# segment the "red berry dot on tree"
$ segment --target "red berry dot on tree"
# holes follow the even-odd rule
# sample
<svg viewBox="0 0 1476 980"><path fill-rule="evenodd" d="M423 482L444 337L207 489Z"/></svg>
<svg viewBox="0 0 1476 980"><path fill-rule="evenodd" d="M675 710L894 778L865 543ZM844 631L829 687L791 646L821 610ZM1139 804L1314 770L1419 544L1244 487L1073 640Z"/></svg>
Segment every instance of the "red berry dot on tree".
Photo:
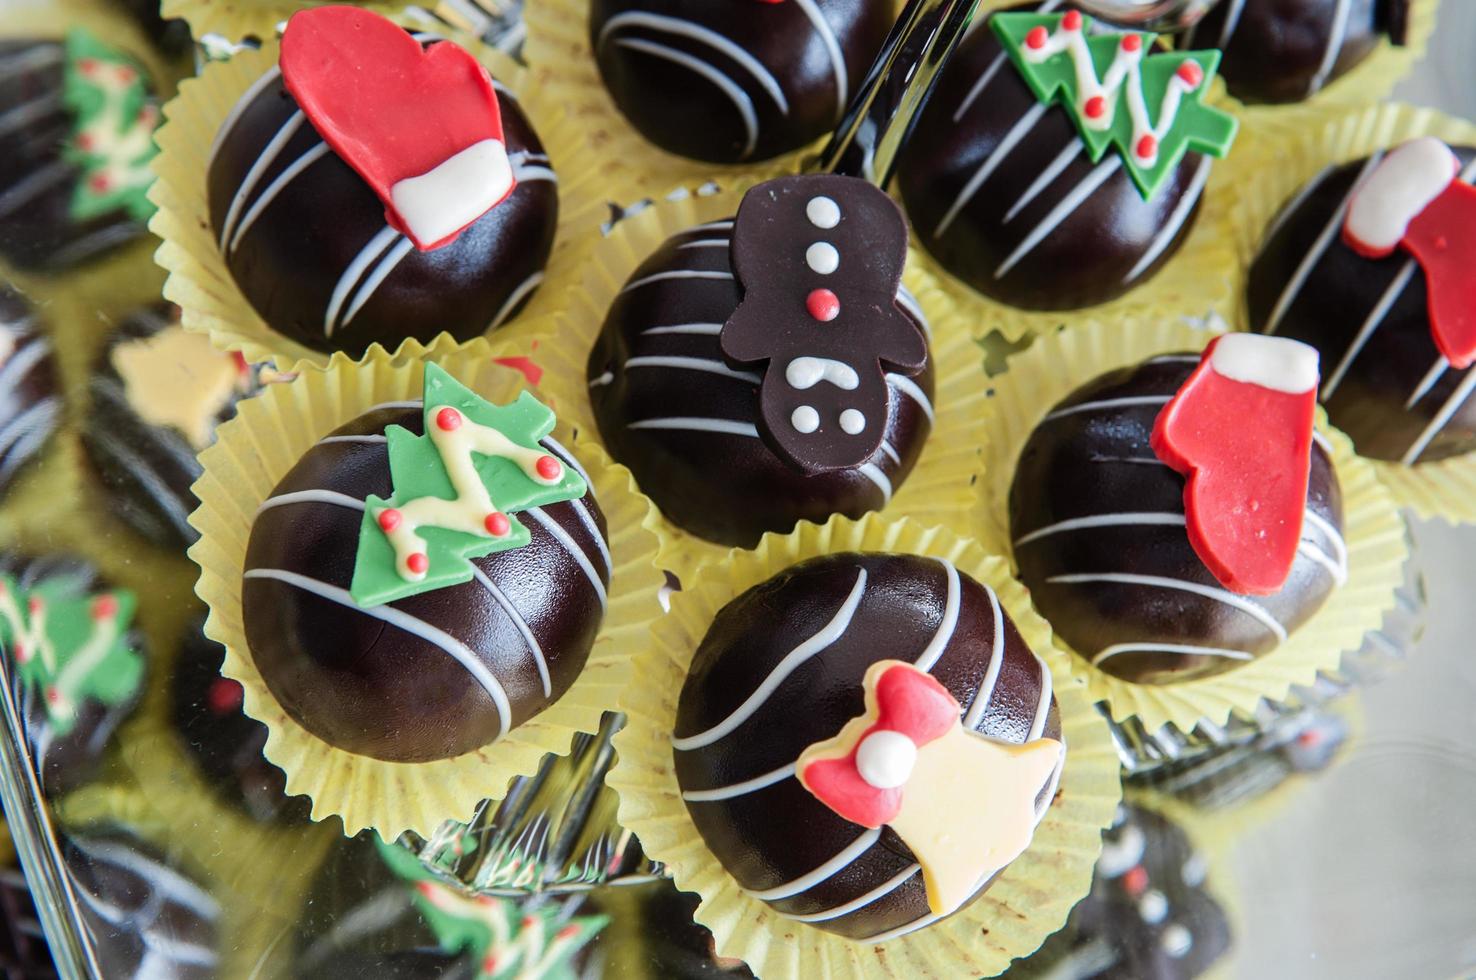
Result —
<svg viewBox="0 0 1476 980"><path fill-rule="evenodd" d="M838 298L832 291L823 288L814 290L809 294L806 300L806 306L811 317L820 322L830 322L838 316L840 309L840 304Z"/></svg>
<svg viewBox="0 0 1476 980"><path fill-rule="evenodd" d="M27 663L31 658L30 649L24 644L17 641L14 645L14 652L17 662L21 664Z"/></svg>
<svg viewBox="0 0 1476 980"><path fill-rule="evenodd" d="M85 77L90 77L97 71L98 63L95 59L89 58L84 58L77 63L77 71Z"/></svg>
<svg viewBox="0 0 1476 980"><path fill-rule="evenodd" d="M1138 158L1146 160L1152 158L1156 155L1158 147L1157 139L1150 134L1142 136L1135 147Z"/></svg>
<svg viewBox="0 0 1476 980"><path fill-rule="evenodd" d="M1080 12L1074 9L1066 12L1061 21L1061 27L1067 31L1075 31L1080 29L1082 25L1082 16Z"/></svg>
<svg viewBox="0 0 1476 980"><path fill-rule="evenodd" d="M97 597L92 604L91 614L93 619L100 622L109 620L116 616L119 606L117 598L109 593Z"/></svg>
<svg viewBox="0 0 1476 980"><path fill-rule="evenodd" d="M1096 119L1100 118L1106 113L1106 100L1101 96L1093 96L1086 101L1083 110L1085 114L1088 118Z"/></svg>
<svg viewBox="0 0 1476 980"><path fill-rule="evenodd" d="M415 574L424 574L428 568L428 556L423 553L413 553L408 558L406 562L408 569Z"/></svg>
<svg viewBox="0 0 1476 980"><path fill-rule="evenodd" d="M60 690L54 686L49 686L46 692L46 699L51 705L59 704L62 696Z"/></svg>
<svg viewBox="0 0 1476 980"><path fill-rule="evenodd" d="M89 181L89 186L92 191L99 193L104 193L108 191L111 186L111 180L104 174L100 173L93 176Z"/></svg>
<svg viewBox="0 0 1476 980"><path fill-rule="evenodd" d="M521 929L528 929L535 925L537 921L535 917L531 916L526 916L521 919L520 926Z"/></svg>
<svg viewBox="0 0 1476 980"><path fill-rule="evenodd" d="M84 132L78 135L76 139L76 146L83 151L90 151L95 144L93 136L90 133Z"/></svg>
<svg viewBox="0 0 1476 980"><path fill-rule="evenodd" d="M535 465L537 473L545 480L553 480L558 478L563 470L559 461L552 456L544 455L539 458Z"/></svg>
<svg viewBox="0 0 1476 980"><path fill-rule="evenodd" d="M44 610L45 606L43 600L38 596L33 596L28 599L27 607L29 612L33 616L40 614Z"/></svg>
<svg viewBox="0 0 1476 980"><path fill-rule="evenodd" d="M1142 39L1140 35L1131 33L1123 36L1121 46L1123 50L1130 53L1134 53L1141 49L1142 45Z"/></svg>
<svg viewBox="0 0 1476 980"><path fill-rule="evenodd" d="M136 77L135 71L130 66L119 66L116 70L115 76L119 82L126 85L132 83Z"/></svg>
<svg viewBox="0 0 1476 980"><path fill-rule="evenodd" d="M495 954L489 952L483 960L482 969L483 975L488 976L493 976L497 973L498 960Z"/></svg>
<svg viewBox="0 0 1476 980"><path fill-rule="evenodd" d="M221 716L233 713L240 708L243 700L243 687L237 682L223 676L214 680L207 692L206 699L208 708L214 715Z"/></svg>
<svg viewBox="0 0 1476 980"><path fill-rule="evenodd" d="M571 939L580 933L580 926L570 924L564 927L556 934L556 938L563 940Z"/></svg>
<svg viewBox="0 0 1476 980"><path fill-rule="evenodd" d="M1203 80L1203 71L1200 65L1191 59L1180 64L1176 71L1177 77L1192 89L1197 88Z"/></svg>
<svg viewBox="0 0 1476 980"><path fill-rule="evenodd" d="M1042 26L1037 26L1029 31L1026 36L1025 41L1026 46L1033 50L1038 50L1044 47L1048 39L1049 35L1046 29Z"/></svg>
<svg viewBox="0 0 1476 980"><path fill-rule="evenodd" d="M488 515L483 522L487 532L495 537L503 537L510 531L510 521L503 513L495 512Z"/></svg>
<svg viewBox="0 0 1476 980"><path fill-rule="evenodd" d="M380 512L377 519L379 525L384 532L389 533L394 531L400 524L402 520L402 514L398 509L390 508Z"/></svg>
<svg viewBox="0 0 1476 980"><path fill-rule="evenodd" d="M436 414L436 425L443 431L452 431L462 426L463 418L455 408L445 407Z"/></svg>

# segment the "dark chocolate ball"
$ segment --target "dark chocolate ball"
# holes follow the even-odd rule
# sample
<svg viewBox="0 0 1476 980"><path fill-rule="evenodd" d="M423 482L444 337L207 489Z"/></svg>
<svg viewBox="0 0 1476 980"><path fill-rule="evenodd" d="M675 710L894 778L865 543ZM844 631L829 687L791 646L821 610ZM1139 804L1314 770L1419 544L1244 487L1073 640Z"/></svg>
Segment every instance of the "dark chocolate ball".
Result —
<svg viewBox="0 0 1476 980"><path fill-rule="evenodd" d="M42 331L39 316L19 294L0 284L0 495L8 488L18 475L44 448L61 420L64 406L59 392L57 371L50 341Z"/></svg>
<svg viewBox="0 0 1476 980"><path fill-rule="evenodd" d="M63 839L63 858L77 896L82 920L91 937L97 957L109 975L149 976L177 980L208 980L219 975L218 937L220 905L206 890L179 870L162 852L120 829L102 829L70 834Z"/></svg>
<svg viewBox="0 0 1476 980"><path fill-rule="evenodd" d="M1201 360L1198 355L1176 353L1110 372L1078 388L1039 423L1022 450L1010 492L1009 511L1014 560L1037 608L1071 649L1110 674L1141 683L1163 683L1211 676L1267 653L1316 612L1346 573L1346 547L1342 537L1341 491L1326 447L1314 440L1302 542L1284 588L1270 596L1242 596L1228 590L1216 579L1192 548L1184 524L1184 478L1155 457L1149 438L1158 414Z"/></svg>
<svg viewBox="0 0 1476 980"><path fill-rule="evenodd" d="M418 435L425 431L419 402L373 409L317 443L278 484L251 527L242 599L247 641L261 676L285 711L314 735L343 750L390 761L411 762L451 758L482 747L550 705L566 692L583 668L602 619L610 572L604 518L592 496L520 513L532 537L527 546L472 560L479 574L471 581L364 610L349 598L366 496L390 497L392 485L383 430L396 423ZM459 658L474 658L506 692L511 717L501 719L494 698ZM548 438L544 446L575 469L579 464Z"/></svg>
<svg viewBox="0 0 1476 980"><path fill-rule="evenodd" d="M360 354L375 341L393 350L407 336L428 341L445 330L459 340L470 339L514 316L541 281L554 239L558 210L557 179L541 144L514 96L498 87L505 142L518 186L512 194L443 247L423 252L386 224L384 205L366 183L332 151L298 109L275 68L238 105L239 114L224 123L208 169L208 193L212 226L233 277L255 310L275 330L313 349Z"/></svg>
<svg viewBox="0 0 1476 980"><path fill-rule="evenodd" d="M688 809L708 848L743 888L752 891L773 890L827 865L871 832L844 819L805 789L791 769L806 747L833 736L864 711L863 677L872 663L892 659L921 664L971 713L977 694L989 698L973 729L991 738L1014 743L1061 735L1049 671L1027 646L991 591L943 560L919 556L847 553L808 559L744 593L721 609L698 649L679 700L675 736L685 738L740 720L726 735L701 746L674 751L677 777L684 794L738 787L713 798L686 801ZM923 882L910 850L888 826L876 841L809 886L768 902L778 913L851 938L877 940L931 923ZM836 640L787 672L779 665L796 647L831 624L858 588L863 590ZM1043 815L1054 795L1059 769L1036 799L1037 819ZM833 913L874 892L873 897L841 915ZM991 663L998 642L1000 662Z"/></svg>
<svg viewBox="0 0 1476 980"><path fill-rule="evenodd" d="M766 531L788 532L800 520L823 523L836 512L852 517L885 507L915 465L932 426L933 370L931 364L913 379L888 375L891 396L882 448L863 467L808 475L784 462L758 435L759 374L729 368L719 345L719 331L743 298L728 255L733 223L725 220L674 236L636 270L612 306L588 359L590 401L604 442L615 459L631 469L641 487L673 523L702 538L725 545L752 547ZM903 290L898 303L926 334L926 323L915 301Z"/></svg>
<svg viewBox="0 0 1476 980"><path fill-rule="evenodd" d="M75 200L79 184L90 178L69 151L78 127L63 98L67 53L63 42L47 40L0 40L0 258L26 270L58 271L80 265L144 234L144 223L120 207L94 215L76 210Z"/></svg>
<svg viewBox="0 0 1476 980"><path fill-rule="evenodd" d="M1070 310L1108 302L1151 278L1185 240L1197 215L1211 160L1190 152L1146 202L1112 148L1094 165L1066 108L1040 102L1017 71L989 25L981 24L966 38L947 65L898 164L898 186L911 223L924 246L951 273L991 299L1027 310Z"/></svg>
<svg viewBox="0 0 1476 980"><path fill-rule="evenodd" d="M1267 234L1248 276L1247 305L1252 329L1297 339L1317 348L1321 356L1322 385L1320 395L1332 423L1350 435L1360 456L1413 464L1449 458L1476 449L1476 401L1468 398L1475 374L1449 367L1434 344L1429 317L1426 276L1417 261L1401 249L1382 259L1362 258L1345 244L1340 233L1341 215L1357 179L1378 161L1374 157L1327 170L1314 179L1286 205ZM1453 148L1466 170L1462 179L1472 180L1476 148Z"/></svg>
<svg viewBox="0 0 1476 980"><path fill-rule="evenodd" d="M190 487L202 472L196 455L212 442L216 425L232 416L238 399L256 391L256 373L233 355L217 350L204 335L187 333L177 320L177 310L166 303L136 311L120 323L99 354L89 386L90 407L81 436L88 459L107 492L111 511L148 540L181 550L199 537L187 519L198 503Z"/></svg>
<svg viewBox="0 0 1476 980"><path fill-rule="evenodd" d="M203 619L187 626L176 657L171 684L171 710L175 728L210 787L258 821L307 821L310 806L306 798L285 796L285 774L262 755L268 732L266 726L242 713L242 685L220 674L225 649L202 634Z"/></svg>
<svg viewBox="0 0 1476 980"><path fill-rule="evenodd" d="M1225 912L1203 886L1209 866L1203 854L1195 850L1181 829L1157 813L1125 804L1119 810L1119 822L1106 834L1091 893L1073 909L1064 929L1052 936L1038 952L1018 962L1003 975L1004 980L1044 980L1048 977L1080 980L1190 980L1205 973L1231 949L1232 935Z"/></svg>
<svg viewBox="0 0 1476 980"><path fill-rule="evenodd" d="M621 112L646 139L671 153L716 164L765 160L802 147L835 128L892 26L896 12L890 0L787 0L781 3L699 3L688 0L593 0L590 6L589 35L603 81Z"/></svg>
<svg viewBox="0 0 1476 980"><path fill-rule="evenodd" d="M1182 47L1194 49L1219 48L1223 54L1219 67L1232 95L1246 103L1292 103L1307 99L1362 62L1377 46L1386 31L1401 41L1410 0L1225 0L1212 8L1183 39Z"/></svg>
<svg viewBox="0 0 1476 980"><path fill-rule="evenodd" d="M90 697L79 700L70 729L62 735L47 709L43 692L34 684L24 683L16 668L14 643L3 654L10 657L15 696L44 795L52 800L96 778L120 724L135 710L145 685L141 678L129 693L109 703ZM30 557L9 553L0 555L0 574L8 577L18 590L27 593L42 587L52 596L83 600L110 588L93 566L77 558L60 556ZM136 628L125 635L126 646L148 659L143 636Z"/></svg>

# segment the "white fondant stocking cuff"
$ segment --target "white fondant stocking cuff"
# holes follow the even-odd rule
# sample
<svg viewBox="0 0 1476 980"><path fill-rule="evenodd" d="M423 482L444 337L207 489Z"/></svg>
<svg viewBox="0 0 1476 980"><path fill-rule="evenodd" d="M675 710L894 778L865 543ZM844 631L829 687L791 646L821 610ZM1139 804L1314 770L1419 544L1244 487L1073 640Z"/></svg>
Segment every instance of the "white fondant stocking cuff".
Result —
<svg viewBox="0 0 1476 980"><path fill-rule="evenodd" d="M1217 374L1231 380L1255 384L1274 390L1294 394L1304 393L1317 387L1319 378L1319 355L1316 349L1299 341L1281 337L1242 333L1233 333L1220 337L1211 355L1211 367Z"/></svg>
<svg viewBox="0 0 1476 980"><path fill-rule="evenodd" d="M391 188L392 205L406 232L419 248L427 248L453 235L473 222L506 197L514 187L513 173L504 143L494 139L485 139L463 149L424 174L398 181Z"/></svg>
<svg viewBox="0 0 1476 980"><path fill-rule="evenodd" d="M1453 180L1460 169L1459 161L1446 145L1434 137L1420 137L1402 144L1387 155L1355 190L1344 223L1344 234L1363 251L1375 255L1389 254L1405 236L1409 225Z"/></svg>

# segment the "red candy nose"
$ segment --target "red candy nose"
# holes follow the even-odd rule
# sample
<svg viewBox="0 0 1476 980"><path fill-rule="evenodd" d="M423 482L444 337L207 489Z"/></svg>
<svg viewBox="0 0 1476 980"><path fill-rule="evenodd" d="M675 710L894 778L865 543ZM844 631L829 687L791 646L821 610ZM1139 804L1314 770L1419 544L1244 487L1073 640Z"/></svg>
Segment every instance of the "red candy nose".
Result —
<svg viewBox="0 0 1476 980"><path fill-rule="evenodd" d="M1225 587L1238 593L1264 595L1280 591L1290 573L1300 540L1310 469L1310 452L1318 379L1316 350L1294 340L1250 334L1233 334L1211 341L1199 366L1158 416L1150 442L1161 461L1187 476L1184 497L1188 536L1199 558Z"/></svg>

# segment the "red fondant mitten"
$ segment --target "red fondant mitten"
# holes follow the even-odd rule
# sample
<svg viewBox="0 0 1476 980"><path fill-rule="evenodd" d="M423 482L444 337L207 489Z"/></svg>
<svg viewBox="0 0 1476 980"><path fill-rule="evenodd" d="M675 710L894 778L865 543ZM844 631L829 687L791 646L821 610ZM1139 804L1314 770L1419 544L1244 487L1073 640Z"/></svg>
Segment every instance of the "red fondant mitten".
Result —
<svg viewBox="0 0 1476 980"><path fill-rule="evenodd" d="M1290 573L1300 542L1310 468L1310 453L1318 380L1318 355L1314 348L1293 340L1250 334L1230 334L1210 342L1199 366L1158 416L1151 438L1152 449L1164 463L1187 476L1184 498L1189 540L1202 561L1225 587L1241 594L1272 594L1281 589Z"/></svg>
<svg viewBox="0 0 1476 980"><path fill-rule="evenodd" d="M450 243L466 228L512 192L514 181L504 142L497 96L487 71L463 49L448 41L435 42L425 49L403 29L380 15L353 6L327 6L298 11L289 21L282 40L280 62L285 87L329 146L364 179L385 204L387 222L412 240L418 249L429 250Z"/></svg>

